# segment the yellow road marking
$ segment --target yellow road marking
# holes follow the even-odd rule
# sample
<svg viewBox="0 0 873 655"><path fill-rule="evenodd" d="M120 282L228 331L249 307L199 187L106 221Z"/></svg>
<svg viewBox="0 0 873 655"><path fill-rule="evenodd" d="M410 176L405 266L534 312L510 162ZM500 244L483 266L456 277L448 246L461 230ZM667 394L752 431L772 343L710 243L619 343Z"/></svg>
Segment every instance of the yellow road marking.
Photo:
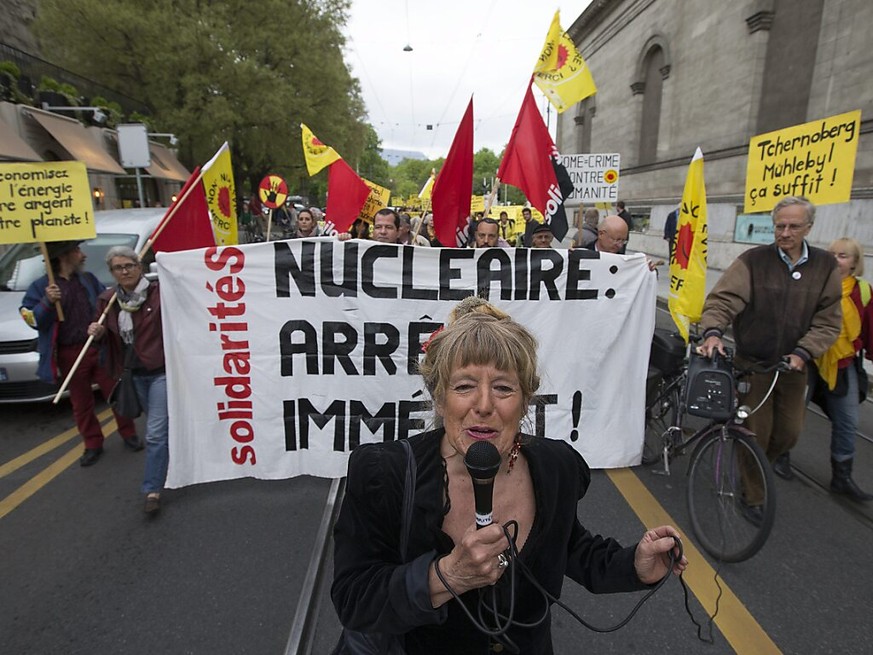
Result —
<svg viewBox="0 0 873 655"><path fill-rule="evenodd" d="M81 455L81 445L78 444L71 449L0 501L0 520L41 489L77 461ZM104 434L108 437L117 430L117 425L114 419L103 425ZM98 416L99 421L105 418L105 412ZM52 440L62 438L66 432ZM53 447L59 446L61 442Z"/></svg>
<svg viewBox="0 0 873 655"><path fill-rule="evenodd" d="M782 653L777 646L723 580L719 578L722 593L715 622L724 636L735 652L741 655L747 654ZM634 473L629 469L611 469L606 472L613 483L646 527L652 527L668 524L676 526L677 524ZM715 583L715 571L689 538L683 538L683 550L689 564L683 576L688 586L710 616L715 610L718 590Z"/></svg>
<svg viewBox="0 0 873 655"><path fill-rule="evenodd" d="M67 442L79 435L78 429L74 427L44 442L38 446L10 461L4 464L0 465L0 478L1 478L13 472L45 454L63 445ZM97 419L101 423L112 416L111 409L108 409L97 415Z"/></svg>

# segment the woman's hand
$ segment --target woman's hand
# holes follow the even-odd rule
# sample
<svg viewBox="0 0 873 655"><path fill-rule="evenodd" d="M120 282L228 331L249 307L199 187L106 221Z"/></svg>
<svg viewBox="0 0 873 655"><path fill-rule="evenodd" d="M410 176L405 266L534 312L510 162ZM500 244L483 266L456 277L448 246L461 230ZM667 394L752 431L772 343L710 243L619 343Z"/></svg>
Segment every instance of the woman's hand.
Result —
<svg viewBox="0 0 873 655"><path fill-rule="evenodd" d="M493 585L505 573L505 567L501 567L499 556L510 547L501 525L493 524L478 530L473 525L467 530L462 539L448 555L438 560L440 571L448 584L455 593L459 595L469 590ZM452 597L432 568L429 581L433 607L439 607Z"/></svg>
<svg viewBox="0 0 873 655"><path fill-rule="evenodd" d="M634 564L639 579L646 584L652 584L661 580L667 572L670 562L669 553L672 549L675 557L679 557L680 551L673 538L680 538L679 533L671 526L661 526L647 531L643 536L636 549ZM687 568L687 559L683 556L675 562L672 571L676 576Z"/></svg>
<svg viewBox="0 0 873 655"><path fill-rule="evenodd" d="M87 331L87 335L94 337L95 340L101 340L107 330L104 326L97 322L93 322L88 325Z"/></svg>

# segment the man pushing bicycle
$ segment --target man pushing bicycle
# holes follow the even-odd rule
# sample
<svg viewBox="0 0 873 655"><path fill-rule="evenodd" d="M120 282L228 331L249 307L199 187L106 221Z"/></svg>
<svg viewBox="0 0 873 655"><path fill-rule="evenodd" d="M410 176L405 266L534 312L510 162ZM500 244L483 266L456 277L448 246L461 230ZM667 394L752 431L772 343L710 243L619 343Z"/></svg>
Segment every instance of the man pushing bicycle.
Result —
<svg viewBox="0 0 873 655"><path fill-rule="evenodd" d="M771 211L776 241L771 245L755 247L741 254L724 273L706 299L700 323L704 340L698 351L709 358L715 350L724 353L722 337L728 326L732 325L736 349L735 363L740 369L771 366L786 356L791 372L779 376L774 389L763 405L746 423L779 475L785 477L791 468L786 455L797 441L803 424L807 378L804 372L807 362L822 355L838 337L841 327L841 286L840 275L832 255L807 243L806 238L814 222L815 206L803 197L785 197ZM766 397L773 380L773 373L751 373L749 389L741 398L742 403L755 407ZM750 521L762 520L760 489L750 484L745 490L746 514Z"/></svg>

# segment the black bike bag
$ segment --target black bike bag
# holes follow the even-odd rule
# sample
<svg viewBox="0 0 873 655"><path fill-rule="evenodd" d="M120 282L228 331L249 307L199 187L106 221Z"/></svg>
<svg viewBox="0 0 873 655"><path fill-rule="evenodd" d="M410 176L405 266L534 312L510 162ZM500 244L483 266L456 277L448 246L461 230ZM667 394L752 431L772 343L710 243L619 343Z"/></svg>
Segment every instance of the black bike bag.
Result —
<svg viewBox="0 0 873 655"><path fill-rule="evenodd" d="M715 353L711 360L692 352L688 369L686 389L686 410L688 414L718 421L726 421L732 417L735 406L735 393L731 359Z"/></svg>

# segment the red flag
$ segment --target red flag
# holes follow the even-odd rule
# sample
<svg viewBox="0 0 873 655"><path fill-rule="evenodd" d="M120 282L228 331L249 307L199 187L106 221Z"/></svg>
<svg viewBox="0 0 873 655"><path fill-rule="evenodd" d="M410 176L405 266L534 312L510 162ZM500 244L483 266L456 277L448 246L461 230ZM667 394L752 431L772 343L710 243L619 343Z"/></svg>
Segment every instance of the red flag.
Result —
<svg viewBox="0 0 873 655"><path fill-rule="evenodd" d="M326 212L326 219L332 223L338 232L346 232L358 217L365 202L370 193L370 189L351 167L343 159L337 159L328 167L328 194Z"/></svg>
<svg viewBox="0 0 873 655"><path fill-rule="evenodd" d="M152 248L155 252L170 252L215 246L215 239L205 193L202 183L199 166L189 178L178 195L178 199L171 207L151 237L153 239Z"/></svg>
<svg viewBox="0 0 873 655"><path fill-rule="evenodd" d="M545 216L550 224L557 211L564 204L553 161L558 152L537 107L529 84L518 117L498 171L498 176L502 182L518 187L538 210ZM562 239L567 230L564 224L562 234L557 238ZM558 225L553 225L553 233Z"/></svg>
<svg viewBox="0 0 873 655"><path fill-rule="evenodd" d="M434 226L437 238L446 247L465 246L468 237L467 232L468 217L470 216L473 168L473 102L472 96L457 131L445 162L434 183L432 191L432 202Z"/></svg>

